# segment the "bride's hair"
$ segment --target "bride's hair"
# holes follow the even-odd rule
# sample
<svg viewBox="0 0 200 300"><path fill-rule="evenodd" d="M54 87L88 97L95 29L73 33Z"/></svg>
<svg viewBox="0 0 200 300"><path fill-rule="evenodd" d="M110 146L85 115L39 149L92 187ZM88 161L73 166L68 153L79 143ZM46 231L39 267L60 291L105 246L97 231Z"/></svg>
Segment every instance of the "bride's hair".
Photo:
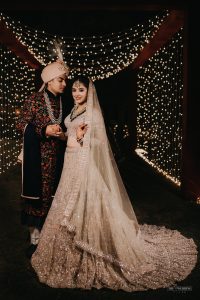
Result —
<svg viewBox="0 0 200 300"><path fill-rule="evenodd" d="M81 76L77 76L72 79L72 85L73 87L74 82L78 81L84 85L88 90L89 86L89 78L83 75L79 75Z"/></svg>

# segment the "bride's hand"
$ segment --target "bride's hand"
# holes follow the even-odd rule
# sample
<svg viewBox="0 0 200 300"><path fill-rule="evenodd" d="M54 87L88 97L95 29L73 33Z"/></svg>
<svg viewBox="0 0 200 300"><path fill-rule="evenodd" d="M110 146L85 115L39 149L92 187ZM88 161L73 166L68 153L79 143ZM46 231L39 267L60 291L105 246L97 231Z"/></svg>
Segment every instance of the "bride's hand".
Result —
<svg viewBox="0 0 200 300"><path fill-rule="evenodd" d="M84 123L81 124L77 127L76 134L78 140L82 139L87 131L88 125Z"/></svg>

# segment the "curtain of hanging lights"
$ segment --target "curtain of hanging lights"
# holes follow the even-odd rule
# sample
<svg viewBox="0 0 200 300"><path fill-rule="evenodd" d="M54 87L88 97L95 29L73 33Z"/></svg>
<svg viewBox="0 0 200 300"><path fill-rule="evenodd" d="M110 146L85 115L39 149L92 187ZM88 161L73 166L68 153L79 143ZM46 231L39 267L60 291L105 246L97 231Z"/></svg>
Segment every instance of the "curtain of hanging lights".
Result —
<svg viewBox="0 0 200 300"><path fill-rule="evenodd" d="M165 176L179 186L181 183L181 167L182 145L182 111L183 89L183 30L180 30L169 43L159 51L139 70L138 77L137 102L138 100L137 111L137 146L136 153Z"/></svg>
<svg viewBox="0 0 200 300"><path fill-rule="evenodd" d="M182 127L183 69L183 53L182 30L170 41L172 42L154 55L145 66L141 68L138 77L138 115L137 122L138 144L136 152L159 171L180 186ZM107 78L119 72L133 62L143 47L153 35L168 13L164 12L144 22L124 31L101 36L81 37L68 37L51 35L43 31L39 31L16 22L1 13L0 17L24 45L28 47L28 51L43 65L55 60L54 41L60 41L65 61L71 69L70 78L80 73L90 76L92 80L97 80ZM24 64L1 45L1 67L0 74L1 78L0 87L1 95L0 114L1 130L0 134L1 148L0 173L9 168L15 161L21 145L21 140L15 130L15 120L18 109L23 101L34 89L34 71Z"/></svg>
<svg viewBox="0 0 200 300"><path fill-rule="evenodd" d="M14 21L0 12L0 20L3 20L8 28L12 31L21 43L26 46L29 51L43 66L55 60L56 56L54 49L54 40L60 41L61 49L65 62L70 66L70 79L81 73L88 76L93 80L97 80L107 78L119 72L133 62L143 47L154 35L168 13L166 11L159 14L143 23L123 31L100 36L81 37L67 37L54 35L25 26L19 22ZM34 71L24 64L10 52L1 46L1 56L0 60L1 66L0 74L1 78L0 88L1 92L0 116L1 128L0 136L1 142L1 148L0 173L3 172L16 162L17 157L21 144L21 140L15 130L15 121L23 100L34 90ZM127 127L124 134L127 135Z"/></svg>
<svg viewBox="0 0 200 300"><path fill-rule="evenodd" d="M15 128L15 124L17 116L20 112L20 107L22 102L30 93L34 91L35 70L31 69L25 64L18 59L15 55L0 44L0 174L5 172L11 166L17 164L17 157L21 148L21 139Z"/></svg>
<svg viewBox="0 0 200 300"><path fill-rule="evenodd" d="M13 21L7 16L1 13L0 18L5 22L7 27L12 31L21 43L28 47L28 50L43 66L55 60L56 55L55 51L54 42L55 40L59 41L64 58L64 60L70 68L70 78L81 73L81 74L89 76L93 81L101 79L107 78L119 72L132 63L135 59L143 47L155 33L159 26L167 16L169 12L165 11L159 13L145 22L138 24L131 28L120 32L115 32L103 35L83 36L77 36L70 37L54 35L25 26L19 22Z"/></svg>

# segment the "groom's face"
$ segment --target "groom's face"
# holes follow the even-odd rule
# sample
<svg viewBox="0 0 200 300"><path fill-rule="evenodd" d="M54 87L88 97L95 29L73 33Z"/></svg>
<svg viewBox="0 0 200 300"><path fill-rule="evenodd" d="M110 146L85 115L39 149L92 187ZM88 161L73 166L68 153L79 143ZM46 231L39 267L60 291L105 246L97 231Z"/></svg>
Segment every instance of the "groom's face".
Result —
<svg viewBox="0 0 200 300"><path fill-rule="evenodd" d="M67 76L64 74L62 75L61 75L48 82L48 90L50 90L53 94L57 95L63 93L65 89L67 80Z"/></svg>

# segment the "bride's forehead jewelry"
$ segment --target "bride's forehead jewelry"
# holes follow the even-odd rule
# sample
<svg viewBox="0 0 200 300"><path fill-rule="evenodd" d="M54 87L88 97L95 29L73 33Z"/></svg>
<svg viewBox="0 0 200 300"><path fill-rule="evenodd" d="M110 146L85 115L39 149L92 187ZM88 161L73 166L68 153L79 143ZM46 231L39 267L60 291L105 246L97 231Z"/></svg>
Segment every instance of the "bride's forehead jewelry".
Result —
<svg viewBox="0 0 200 300"><path fill-rule="evenodd" d="M78 80L74 82L73 86L77 88L80 88L81 84L82 83Z"/></svg>

